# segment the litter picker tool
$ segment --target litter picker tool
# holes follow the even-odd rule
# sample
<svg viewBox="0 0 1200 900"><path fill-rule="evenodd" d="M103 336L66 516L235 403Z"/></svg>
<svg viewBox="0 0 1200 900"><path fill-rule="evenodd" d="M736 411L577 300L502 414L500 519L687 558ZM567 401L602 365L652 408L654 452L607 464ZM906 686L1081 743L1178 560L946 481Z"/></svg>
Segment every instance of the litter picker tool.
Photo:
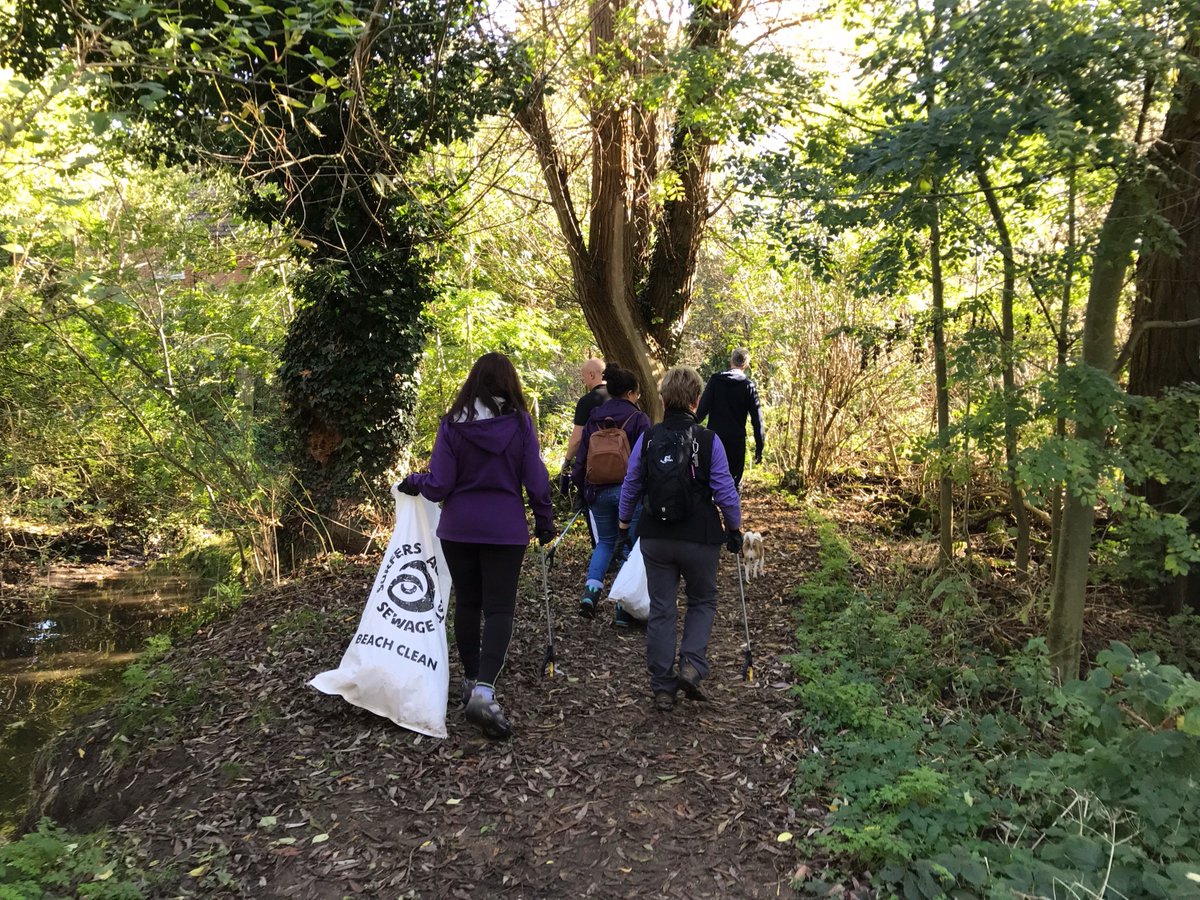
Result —
<svg viewBox="0 0 1200 900"><path fill-rule="evenodd" d="M741 556L739 552L735 557L737 569L738 582L742 608L746 642L745 641L743 679L752 684L754 680L751 644L742 575Z"/></svg>
<svg viewBox="0 0 1200 900"><path fill-rule="evenodd" d="M558 536L551 545L549 550L544 552L545 559L549 567L553 566L556 551L575 521L583 514L583 510L578 510L571 518Z"/></svg>
<svg viewBox="0 0 1200 900"><path fill-rule="evenodd" d="M548 564L547 559L549 555L543 547L539 547L541 567L543 592L546 615L548 640L543 663L543 677L553 678L555 673L555 654L553 626L548 584Z"/></svg>

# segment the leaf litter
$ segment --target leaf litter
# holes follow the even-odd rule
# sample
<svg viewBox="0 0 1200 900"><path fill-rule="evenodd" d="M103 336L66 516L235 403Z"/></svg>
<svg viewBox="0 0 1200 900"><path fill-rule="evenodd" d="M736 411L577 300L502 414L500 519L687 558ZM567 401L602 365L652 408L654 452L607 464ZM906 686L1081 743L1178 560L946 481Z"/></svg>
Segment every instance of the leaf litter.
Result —
<svg viewBox="0 0 1200 900"><path fill-rule="evenodd" d="M516 729L511 742L488 742L465 721L456 700L459 672L453 647L447 740L430 740L305 686L311 676L336 664L352 635L379 561L363 558L336 572L315 571L254 596L228 620L204 629L165 656L187 701L156 721L133 752L111 753L120 723L106 709L80 724L69 745L102 753L59 753L41 779L81 778L73 803L45 789L42 806L68 824L109 825L144 867L157 860L188 876L150 889L152 896L290 897L625 897L702 898L786 896L803 863L780 837L799 826L789 792L804 743L792 725L791 673L783 659L795 642L788 601L799 573L812 567L812 541L782 501L772 495L749 495L747 525L767 534L767 576L745 585L757 680L742 682L744 638L735 568L723 553L705 704L680 698L670 715L654 710L644 669L644 630L611 628L612 605L605 603L595 621L579 618L577 607L590 548L582 528L565 541L549 579L559 671L549 680L540 671L547 632L535 548L527 555L512 645L497 693Z"/></svg>

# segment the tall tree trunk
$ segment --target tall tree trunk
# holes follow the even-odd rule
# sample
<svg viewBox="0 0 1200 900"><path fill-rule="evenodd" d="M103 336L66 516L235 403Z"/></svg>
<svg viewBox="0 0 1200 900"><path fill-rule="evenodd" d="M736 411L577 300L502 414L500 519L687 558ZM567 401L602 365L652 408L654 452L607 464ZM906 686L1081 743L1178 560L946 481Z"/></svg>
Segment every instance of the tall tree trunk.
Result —
<svg viewBox="0 0 1200 900"><path fill-rule="evenodd" d="M645 329L627 295L613 290L611 279L613 264L598 262L584 238L582 224L571 199L566 166L549 126L543 96L538 92L517 114L517 120L530 139L541 166L571 266L576 296L589 326L605 358L627 367L637 375L643 391L643 405L652 419L661 418L662 409L657 387L659 375L645 338ZM593 221L590 235L602 234L601 244L605 249L614 245L612 222L607 231Z"/></svg>
<svg viewBox="0 0 1200 900"><path fill-rule="evenodd" d="M1069 177L1068 204L1068 228L1065 265L1061 295L1058 326L1055 338L1056 346L1056 378L1060 386L1064 383L1069 345L1070 315L1076 257L1076 215L1077 181L1073 165ZM1060 484L1055 488L1051 502L1051 582L1055 581L1060 545L1064 496L1064 487ZM1056 418L1054 433L1057 438L1065 438L1067 433L1067 419L1060 411Z"/></svg>
<svg viewBox="0 0 1200 900"><path fill-rule="evenodd" d="M935 393L939 478L939 558L942 563L948 563L953 557L953 484L949 467L949 435L950 425L948 375L945 334L945 312L944 279L942 270L941 225L939 200L940 178L934 178L931 197L932 213L930 228L930 254L933 319L933 337L935 372Z"/></svg>
<svg viewBox="0 0 1200 900"><path fill-rule="evenodd" d="M1116 329L1120 297L1136 240L1140 234L1147 206L1148 186L1136 173L1126 172L1118 183L1097 242L1089 285L1082 343L1082 363L1111 377L1116 357ZM1047 635L1051 662L1056 676L1063 682L1078 679L1082 640L1082 626L1095 511L1094 505L1081 499L1077 486L1067 483L1058 560L1056 562ZM1105 436L1105 427L1096 419L1076 421L1075 438L1100 448Z"/></svg>
<svg viewBox="0 0 1200 900"><path fill-rule="evenodd" d="M939 489L938 493L939 513L939 563L945 565L953 559L953 483L949 467L950 445L950 409L945 331L945 287L942 266L942 242L940 200L942 179L936 168L932 176L928 201L930 206L930 277L932 300L932 336L934 356ZM923 103L927 123L934 123L937 112L937 97L933 85L938 83L933 77L936 33L928 32L920 4L915 3L925 50L920 65L928 83ZM931 24L936 32L941 32L942 25L936 13ZM939 163L935 158L929 161L935 168Z"/></svg>
<svg viewBox="0 0 1200 900"><path fill-rule="evenodd" d="M1175 102L1166 118L1161 139L1152 152L1158 167L1167 175L1158 205L1158 213L1174 228L1180 243L1177 252L1156 248L1142 253L1137 264L1137 293L1131 333L1129 393L1153 397L1160 396L1165 389L1188 382L1200 383L1200 326L1179 324L1200 321L1200 89L1190 70L1182 70L1176 88ZM1169 614L1181 613L1186 601L1200 607L1200 574L1192 573L1174 578L1160 597ZM1152 480L1141 486L1147 500L1162 512L1181 512L1180 486ZM1200 36L1193 35L1183 51L1192 61L1200 59Z"/></svg>
<svg viewBox="0 0 1200 900"><path fill-rule="evenodd" d="M980 163L976 175L996 229L1003 262L1003 278L1001 296L1001 329L1002 377L1004 396L1005 461L1008 484L1010 508L1017 527L1016 558L1015 563L1017 571L1023 575L1028 573L1030 534L1029 516L1025 506L1025 498L1017 480L1016 460L1018 445L1018 432L1015 407L1017 400L1015 384L1014 337L1013 307L1015 294L1016 268L1011 237L993 186L985 168Z"/></svg>

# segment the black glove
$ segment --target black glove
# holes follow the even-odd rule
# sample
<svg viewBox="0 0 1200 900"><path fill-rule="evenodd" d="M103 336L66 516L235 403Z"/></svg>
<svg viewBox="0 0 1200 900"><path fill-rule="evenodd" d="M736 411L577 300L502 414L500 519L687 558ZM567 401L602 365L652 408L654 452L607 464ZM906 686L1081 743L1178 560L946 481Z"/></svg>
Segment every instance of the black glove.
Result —
<svg viewBox="0 0 1200 900"><path fill-rule="evenodd" d="M743 535L741 531L737 529L727 531L726 547L730 553L737 554L741 554L743 543Z"/></svg>
<svg viewBox="0 0 1200 900"><path fill-rule="evenodd" d="M629 528L620 528L619 533L618 540L616 549L619 551L625 548L631 551L633 547L634 541Z"/></svg>
<svg viewBox="0 0 1200 900"><path fill-rule="evenodd" d="M557 532L552 526L540 526L535 529L535 535L540 545L545 545L555 540L557 536Z"/></svg>
<svg viewBox="0 0 1200 900"><path fill-rule="evenodd" d="M586 510L586 501L582 491L577 491L573 498L572 511L574 512L582 512Z"/></svg>
<svg viewBox="0 0 1200 900"><path fill-rule="evenodd" d="M761 464L763 451L762 447L757 447L755 451L754 458L754 462L756 466Z"/></svg>
<svg viewBox="0 0 1200 900"><path fill-rule="evenodd" d="M406 478L396 485L396 487L399 492L412 496L418 496L420 493L419 489Z"/></svg>
<svg viewBox="0 0 1200 900"><path fill-rule="evenodd" d="M557 489L561 496L565 497L569 497L574 487L569 469L564 468L558 477L557 482Z"/></svg>

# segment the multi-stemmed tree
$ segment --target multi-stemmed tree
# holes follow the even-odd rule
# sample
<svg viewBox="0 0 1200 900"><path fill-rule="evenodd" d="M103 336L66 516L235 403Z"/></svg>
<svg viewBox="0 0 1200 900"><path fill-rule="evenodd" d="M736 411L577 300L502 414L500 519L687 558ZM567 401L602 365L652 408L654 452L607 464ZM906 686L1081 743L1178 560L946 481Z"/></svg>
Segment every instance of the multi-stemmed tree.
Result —
<svg viewBox="0 0 1200 900"><path fill-rule="evenodd" d="M604 355L636 371L646 389L646 401L657 407L657 369L675 362L690 306L698 251L714 206L711 186L714 157L723 145L753 139L780 120L800 98L803 83L789 60L780 54L754 51L736 38L737 28L746 9L746 0L695 0L679 22L658 17L652 4L628 0L586 0L557 9L554 31L565 36L554 42L545 28L531 48L533 70L531 91L517 107L516 117L536 155L571 266L573 292ZM567 102L577 99L580 108L573 118Z"/></svg>

